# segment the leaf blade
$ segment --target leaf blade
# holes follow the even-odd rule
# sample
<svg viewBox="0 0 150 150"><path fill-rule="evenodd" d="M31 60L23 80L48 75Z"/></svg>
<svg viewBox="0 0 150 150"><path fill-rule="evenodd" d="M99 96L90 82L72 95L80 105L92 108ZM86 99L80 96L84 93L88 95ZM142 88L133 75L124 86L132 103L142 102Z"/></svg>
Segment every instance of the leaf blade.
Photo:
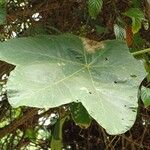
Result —
<svg viewBox="0 0 150 150"><path fill-rule="evenodd" d="M146 20L143 12L137 8L131 8L126 12L124 14L132 19L132 30L134 34L136 33L141 29L142 21Z"/></svg>
<svg viewBox="0 0 150 150"><path fill-rule="evenodd" d="M141 63L134 59L131 55L125 43L119 40L107 41L104 42L102 47L98 48L91 53L85 52L87 47L80 38L70 35L62 35L60 36L46 36L44 39L43 36L37 38L17 39L9 43L4 43L0 45L0 58L16 65L15 70L11 74L8 81L7 86L9 102L15 107L23 105L35 107L56 107L66 103L77 102L81 102L88 112L100 125L104 127L109 134L118 134L123 133L129 129L133 124L136 118L137 104L137 92L139 83L145 75L144 68ZM20 51L24 51L26 49L26 53L20 53L19 58L10 51L15 49L17 54ZM25 40L25 42L14 49L15 42L20 43ZM35 57L30 55L30 51L34 52ZM30 58L28 62L23 57ZM38 55L42 53L46 53L46 55ZM56 57L47 57L47 55L54 56ZM30 50L28 54L28 49Z"/></svg>
<svg viewBox="0 0 150 150"><path fill-rule="evenodd" d="M103 0L89 0L88 3L88 8L90 16L94 19L96 19L97 16L101 10L103 4Z"/></svg>

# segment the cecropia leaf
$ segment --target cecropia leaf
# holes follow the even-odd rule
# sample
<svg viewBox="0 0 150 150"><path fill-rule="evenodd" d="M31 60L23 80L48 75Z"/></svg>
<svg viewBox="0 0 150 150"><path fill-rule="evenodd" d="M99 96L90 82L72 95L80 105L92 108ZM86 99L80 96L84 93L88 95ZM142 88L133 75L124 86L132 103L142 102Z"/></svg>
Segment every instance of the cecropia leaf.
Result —
<svg viewBox="0 0 150 150"><path fill-rule="evenodd" d="M138 98L137 100L138 87L145 75L144 68L140 61L133 58L124 42L118 40L106 41L99 43L71 35L62 35L58 36L46 36L22 38L10 40L1 44L0 45L0 59L9 63L16 65L16 68L11 73L7 84L8 98L10 104L14 107L22 106L22 105L35 107L46 108L59 106L66 103L77 102L81 102L91 116L103 127L104 127L109 134L120 134L125 132L131 128L135 121L136 117L138 104L137 105Z"/></svg>

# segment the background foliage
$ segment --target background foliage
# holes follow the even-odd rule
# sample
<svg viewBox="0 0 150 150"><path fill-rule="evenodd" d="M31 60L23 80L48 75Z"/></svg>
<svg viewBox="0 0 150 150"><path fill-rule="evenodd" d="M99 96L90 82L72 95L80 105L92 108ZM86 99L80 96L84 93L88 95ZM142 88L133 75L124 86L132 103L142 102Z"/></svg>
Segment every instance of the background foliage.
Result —
<svg viewBox="0 0 150 150"><path fill-rule="evenodd" d="M117 37L126 41L132 52L137 52L142 49L150 47L150 43L149 39L150 33L148 26L150 15L148 7L149 5L148 1L141 0L140 2L135 0L121 1L108 0L104 1L93 0L86 1L74 0L54 1L56 0L49 1L35 0L37 1L24 0L16 1L10 0L5 5L3 0L0 11L8 13L0 13L0 37L1 41L11 38L18 37L22 37L47 34L57 34L68 32L73 33L80 36L84 36L93 40L99 41L107 39L114 39ZM66 149L123 149L121 148L130 149L149 149L149 108L147 105L147 100L149 96L149 90L146 89L149 87L149 76L141 84L143 91L143 99L147 107L144 107L142 101L139 101L140 105L139 111L136 122L132 129L128 132L124 134L116 136L110 136L93 120L89 128L85 129L79 127L69 118L64 118L68 113L63 106L58 108L46 109L41 109L25 107L20 107L15 109L10 106L7 100L7 95L1 97L0 106L1 113L0 116L1 121L0 126L1 127L0 132L0 149L49 149L50 146L58 149L63 146ZM2 82L8 78L3 74L7 74L15 67L7 63L1 62L1 72ZM145 65L149 73L149 53L146 53L140 57L145 58ZM115 29L118 32L114 32L114 26L117 25ZM120 35L120 27L122 32Z"/></svg>

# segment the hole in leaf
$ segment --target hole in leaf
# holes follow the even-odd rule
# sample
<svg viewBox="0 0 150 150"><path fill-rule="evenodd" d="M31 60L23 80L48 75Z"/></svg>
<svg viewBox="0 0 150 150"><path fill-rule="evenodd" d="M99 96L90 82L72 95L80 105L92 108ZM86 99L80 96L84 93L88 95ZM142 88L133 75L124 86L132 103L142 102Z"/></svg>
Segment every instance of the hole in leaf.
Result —
<svg viewBox="0 0 150 150"><path fill-rule="evenodd" d="M137 77L137 76L133 74L129 75L134 78Z"/></svg>
<svg viewBox="0 0 150 150"><path fill-rule="evenodd" d="M116 84L119 82L115 81L113 82Z"/></svg>
<svg viewBox="0 0 150 150"><path fill-rule="evenodd" d="M109 60L106 56L105 59L105 61L108 61Z"/></svg>
<svg viewBox="0 0 150 150"><path fill-rule="evenodd" d="M137 111L133 109L132 112L136 112Z"/></svg>
<svg viewBox="0 0 150 150"><path fill-rule="evenodd" d="M89 94L92 94L92 92L89 92Z"/></svg>

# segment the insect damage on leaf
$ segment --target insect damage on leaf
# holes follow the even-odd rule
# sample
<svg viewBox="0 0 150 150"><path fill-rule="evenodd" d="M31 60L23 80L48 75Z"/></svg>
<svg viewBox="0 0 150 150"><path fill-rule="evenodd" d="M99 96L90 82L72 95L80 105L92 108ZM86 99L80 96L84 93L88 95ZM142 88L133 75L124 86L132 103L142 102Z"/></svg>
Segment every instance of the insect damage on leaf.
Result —
<svg viewBox="0 0 150 150"><path fill-rule="evenodd" d="M87 52L88 53L95 53L97 49L98 50L106 48L105 47L103 42L100 42L96 41L81 37L81 39L83 43L84 48Z"/></svg>

